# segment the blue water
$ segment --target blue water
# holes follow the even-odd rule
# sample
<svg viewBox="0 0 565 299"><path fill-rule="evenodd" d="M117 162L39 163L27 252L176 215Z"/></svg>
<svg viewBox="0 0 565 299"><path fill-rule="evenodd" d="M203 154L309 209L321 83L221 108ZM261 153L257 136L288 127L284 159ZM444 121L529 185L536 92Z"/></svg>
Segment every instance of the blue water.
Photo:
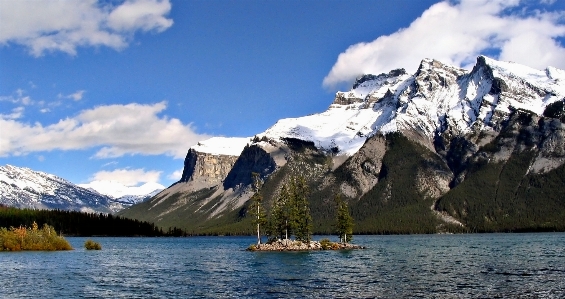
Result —
<svg viewBox="0 0 565 299"><path fill-rule="evenodd" d="M92 238L103 246L102 251L87 251L82 247L86 238L67 238L76 250L64 252L0 252L0 297L5 298L323 298L565 298L565 233L541 233L534 234L421 235L405 236L355 236L355 243L367 246L366 250L306 252L245 252L245 248L255 240L250 237L139 238Z"/></svg>

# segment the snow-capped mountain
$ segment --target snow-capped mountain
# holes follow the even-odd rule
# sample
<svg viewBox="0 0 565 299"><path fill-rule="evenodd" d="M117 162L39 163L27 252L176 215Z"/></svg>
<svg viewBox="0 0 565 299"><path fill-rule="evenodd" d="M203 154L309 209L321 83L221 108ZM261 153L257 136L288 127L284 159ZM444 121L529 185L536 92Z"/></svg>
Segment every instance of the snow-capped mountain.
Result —
<svg viewBox="0 0 565 299"><path fill-rule="evenodd" d="M8 165L4 166L0 166L0 203L9 206L24 208L47 209L75 210L80 211L109 213L115 210L115 204L112 198L78 186L70 182L56 176L42 172L34 171L30 169Z"/></svg>
<svg viewBox="0 0 565 299"><path fill-rule="evenodd" d="M120 198L116 198L100 193L93 189L85 188L81 187L54 175L15 166L7 165L5 166L0 166L0 204L22 208L47 209L74 210L88 212L113 213L146 199L161 191L161 185L148 185L146 189L141 189L140 191L149 190L144 193L129 195L124 195Z"/></svg>
<svg viewBox="0 0 565 299"><path fill-rule="evenodd" d="M536 211L544 211L530 216L546 223L558 223L563 211L551 207L564 206L565 188L556 188L565 169L565 71L550 67L540 70L509 62L503 62L480 56L472 70L466 70L444 64L432 59L424 59L414 75L400 69L377 75L362 75L348 92L338 92L326 111L302 117L282 119L265 131L252 137L240 138L217 137L203 141L188 150L181 180L149 201L124 211L124 215L150 221L176 221L187 229L196 230L204 228L209 219L227 216L222 221L234 221L233 214L244 215L246 202L252 194L250 187L252 173L258 173L265 182L265 201L272 201L281 185L291 175L301 175L311 186L315 226L322 228L327 220L328 195L340 194L349 200L353 211L360 217L368 231L391 232L397 228L382 226L406 214L405 224L421 216L408 211L429 212L430 226L424 233L451 224L491 231L497 229L530 229L528 224L508 221ZM539 192L545 188L553 188L553 192ZM418 225L406 229L413 232ZM370 226L378 222L380 227Z"/></svg>
<svg viewBox="0 0 565 299"><path fill-rule="evenodd" d="M258 135L277 140L281 138L295 138L314 142L316 147L328 150L334 148L343 154L350 155L356 153L370 136L400 131L416 131L432 143L435 136L447 131L456 135L466 134L476 129L483 130L497 130L509 114L512 109L523 109L541 116L546 106L565 97L565 71L550 67L543 71L508 62L501 62L480 55L472 72L443 64L437 60L424 59L415 75L409 75L402 69L379 75L367 75L358 79L351 90L347 92L338 92L332 105L325 112L304 117L279 120L273 127Z"/></svg>
<svg viewBox="0 0 565 299"><path fill-rule="evenodd" d="M541 70L510 62L497 61L480 55L474 68L470 71L447 65L432 59L424 59L415 74L407 74L404 69L393 70L386 74L362 76L356 80L351 90L344 92L337 92L334 101L325 112L308 115L303 117L282 119L265 131L255 136L279 141L284 138L293 138L313 142L317 148L350 156L358 151L368 137L378 134L414 130L433 143L434 137L447 131L456 135L463 135L475 130L498 130L501 122L508 116L512 109L522 109L541 115L548 105L565 97L565 71L551 67ZM239 138L233 137L215 137L200 142L191 148L198 152L220 155L239 155L245 146L252 143L252 137Z"/></svg>

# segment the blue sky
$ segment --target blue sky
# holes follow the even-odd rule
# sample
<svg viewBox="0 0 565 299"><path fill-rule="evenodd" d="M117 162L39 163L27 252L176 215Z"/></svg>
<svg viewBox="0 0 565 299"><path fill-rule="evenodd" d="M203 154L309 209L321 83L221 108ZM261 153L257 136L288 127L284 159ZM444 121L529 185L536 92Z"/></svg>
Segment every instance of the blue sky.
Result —
<svg viewBox="0 0 565 299"><path fill-rule="evenodd" d="M336 91L349 88L355 77L363 73L379 73L402 67L413 73L421 59L429 57L464 67L471 67L477 55L485 54L497 59L514 61L542 69L549 65L565 69L565 1L540 0L517 1L479 0L447 1L404 0L344 1L226 1L175 1L141 0L115 1L0 1L0 165L9 164L55 174L76 183L86 183L96 180L118 180L131 187L150 181L170 185L178 178L187 149L199 140L214 136L252 136L265 130L281 118L301 116L324 111L330 104Z"/></svg>

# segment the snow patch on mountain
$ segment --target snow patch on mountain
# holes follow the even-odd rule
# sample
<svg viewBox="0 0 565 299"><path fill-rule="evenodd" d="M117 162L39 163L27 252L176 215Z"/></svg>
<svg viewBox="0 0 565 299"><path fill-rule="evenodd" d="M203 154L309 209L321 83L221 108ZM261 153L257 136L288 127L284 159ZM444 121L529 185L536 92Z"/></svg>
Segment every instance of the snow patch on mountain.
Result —
<svg viewBox="0 0 565 299"><path fill-rule="evenodd" d="M251 137L212 137L212 138L199 142L191 148L198 152L211 154L222 155L239 156L247 144L251 143Z"/></svg>

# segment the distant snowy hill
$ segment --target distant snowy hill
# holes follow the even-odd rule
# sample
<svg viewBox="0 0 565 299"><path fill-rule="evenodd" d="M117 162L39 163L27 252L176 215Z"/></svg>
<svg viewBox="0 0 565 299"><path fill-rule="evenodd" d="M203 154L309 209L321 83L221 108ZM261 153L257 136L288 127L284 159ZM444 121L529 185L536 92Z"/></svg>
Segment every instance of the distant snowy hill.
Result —
<svg viewBox="0 0 565 299"><path fill-rule="evenodd" d="M131 195L124 195L118 198L102 194L92 189L84 188L76 185L68 181L54 175L14 166L8 165L4 166L0 166L0 204L22 208L47 209L74 210L79 211L90 212L113 213L146 199L157 193L161 190L162 186L158 184L151 184L143 188L137 189L138 193Z"/></svg>

